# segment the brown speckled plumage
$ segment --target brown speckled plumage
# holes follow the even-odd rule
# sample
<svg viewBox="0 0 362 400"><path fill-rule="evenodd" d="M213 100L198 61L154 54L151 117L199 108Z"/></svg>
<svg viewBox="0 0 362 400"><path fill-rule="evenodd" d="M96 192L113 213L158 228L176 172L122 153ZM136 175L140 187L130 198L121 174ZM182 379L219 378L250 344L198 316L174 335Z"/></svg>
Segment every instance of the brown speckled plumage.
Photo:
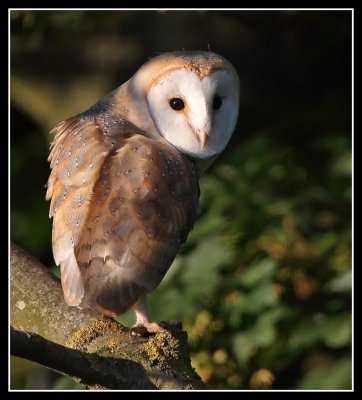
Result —
<svg viewBox="0 0 362 400"><path fill-rule="evenodd" d="M68 304L96 308L108 315L118 315L129 309L141 295L156 288L172 263L180 246L185 240L194 223L199 193L197 164L188 157L182 154L164 140L156 140L145 137L142 132L122 117L107 110L109 104L101 101L86 112L60 123L55 129L56 134L49 158L52 170L48 184L47 199L52 198L49 215L54 218L53 229L53 249L56 262L61 264L63 290ZM77 266L64 257L64 248L73 247Z"/></svg>

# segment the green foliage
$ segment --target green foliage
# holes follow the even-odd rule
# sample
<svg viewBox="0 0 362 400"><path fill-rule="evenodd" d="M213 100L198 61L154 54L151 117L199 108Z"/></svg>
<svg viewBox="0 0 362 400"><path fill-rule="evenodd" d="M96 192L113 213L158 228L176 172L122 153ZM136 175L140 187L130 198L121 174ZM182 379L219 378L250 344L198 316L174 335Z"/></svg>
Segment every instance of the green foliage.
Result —
<svg viewBox="0 0 362 400"><path fill-rule="evenodd" d="M195 227L159 288L150 297L150 311L155 320L181 320L189 336L193 366L212 389L350 389L352 370L352 271L351 229L352 167L350 68L351 29L349 12L302 12L190 11L186 12L92 11L48 11L12 10L11 15L11 237L52 268L51 229L44 189L49 171L47 161L50 129L63 119L84 110L105 94L126 80L148 58L159 52L178 49L206 49L207 45L233 62L241 78L241 98L239 124L227 149L201 179L200 209ZM18 372L12 382L14 388L39 388L32 385ZM76 389L66 380L59 380L52 388ZM128 325L133 323L132 311L119 318Z"/></svg>

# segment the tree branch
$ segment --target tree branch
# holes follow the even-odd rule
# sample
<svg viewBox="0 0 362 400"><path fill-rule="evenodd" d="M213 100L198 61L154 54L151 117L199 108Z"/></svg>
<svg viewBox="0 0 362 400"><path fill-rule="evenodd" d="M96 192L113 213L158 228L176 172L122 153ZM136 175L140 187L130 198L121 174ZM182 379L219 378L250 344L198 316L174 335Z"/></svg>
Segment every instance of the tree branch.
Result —
<svg viewBox="0 0 362 400"><path fill-rule="evenodd" d="M87 353L65 347L53 342L46 340L39 335L13 330L11 330L11 354L31 360L44 365L55 370L60 371L78 381L88 388L107 389L158 389L150 380L144 368L138 363L128 360L111 357L102 357L95 354Z"/></svg>
<svg viewBox="0 0 362 400"><path fill-rule="evenodd" d="M186 332L174 327L169 330L162 330L147 339L131 336L128 329L112 319L106 318L93 310L80 310L74 307L68 307L64 301L60 281L37 260L15 244L11 242L10 263L10 302L11 334L11 354L32 360L70 376L79 381L87 387L94 388L123 389L205 389L204 385L191 366Z"/></svg>

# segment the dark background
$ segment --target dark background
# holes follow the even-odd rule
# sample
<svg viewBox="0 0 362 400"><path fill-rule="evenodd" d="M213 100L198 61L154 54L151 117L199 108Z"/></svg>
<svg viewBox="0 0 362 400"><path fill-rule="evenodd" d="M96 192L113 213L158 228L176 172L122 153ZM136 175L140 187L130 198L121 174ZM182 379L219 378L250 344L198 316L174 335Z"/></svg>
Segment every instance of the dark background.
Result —
<svg viewBox="0 0 362 400"><path fill-rule="evenodd" d="M347 10L335 11L98 11L61 11L11 10L10 17L11 112L10 116L11 216L10 220L11 238L55 271L51 250L51 228L45 196L49 167L47 159L51 137L48 132L59 122L86 109L106 94L127 80L148 59L160 53L173 50L211 50L229 59L238 71L241 82L241 99L238 125L228 147L201 180L201 201L198 221L186 244L158 290L150 296L151 314L156 319L181 320L189 335L193 366L212 389L351 389L351 290L352 286L351 257L352 136L351 132L352 66L352 12ZM12 359L11 384L13 388L80 388L68 380L23 360ZM133 316L129 313L120 320L132 325Z"/></svg>

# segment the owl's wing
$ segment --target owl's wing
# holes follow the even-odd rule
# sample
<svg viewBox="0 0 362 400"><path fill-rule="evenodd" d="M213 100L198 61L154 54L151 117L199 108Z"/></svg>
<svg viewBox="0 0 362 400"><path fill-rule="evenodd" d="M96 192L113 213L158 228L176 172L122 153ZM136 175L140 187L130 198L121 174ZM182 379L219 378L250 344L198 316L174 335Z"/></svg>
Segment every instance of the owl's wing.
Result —
<svg viewBox="0 0 362 400"><path fill-rule="evenodd" d="M194 163L161 138L157 140L148 138L122 117L95 112L72 118L58 125L50 156L52 170L48 184L47 199L52 198L49 215L53 217L53 252L56 263L60 264L63 290L67 304L95 308L107 315L119 315L131 307L141 295L156 288L169 268L180 246L185 240L194 223L199 194L197 174Z"/></svg>
<svg viewBox="0 0 362 400"><path fill-rule="evenodd" d="M107 156L117 147L122 146L122 141L132 131L122 118L105 121L111 125L108 129L104 129L104 118L100 120L91 112L86 112L62 122L53 129L56 134L51 147L51 151L48 159L52 170L48 181L46 199L51 199L49 216L53 218L53 234L52 243L55 262L61 267L62 286L66 302L70 305L79 305L84 295L84 276L77 262L74 250L79 241L86 223L92 199L94 185L98 178L103 164Z"/></svg>
<svg viewBox="0 0 362 400"><path fill-rule="evenodd" d="M129 137L123 146L106 159L102 165L99 177L93 188L93 198L89 211L86 228L83 232L75 251L78 264L87 271L84 276L85 298L81 305L86 305L97 309L107 315L119 315L127 310L145 293L152 291L158 286L174 259L180 246L185 240L194 223L199 194L197 178L193 162L185 157L170 145L161 140L153 140L141 135L136 134Z"/></svg>

